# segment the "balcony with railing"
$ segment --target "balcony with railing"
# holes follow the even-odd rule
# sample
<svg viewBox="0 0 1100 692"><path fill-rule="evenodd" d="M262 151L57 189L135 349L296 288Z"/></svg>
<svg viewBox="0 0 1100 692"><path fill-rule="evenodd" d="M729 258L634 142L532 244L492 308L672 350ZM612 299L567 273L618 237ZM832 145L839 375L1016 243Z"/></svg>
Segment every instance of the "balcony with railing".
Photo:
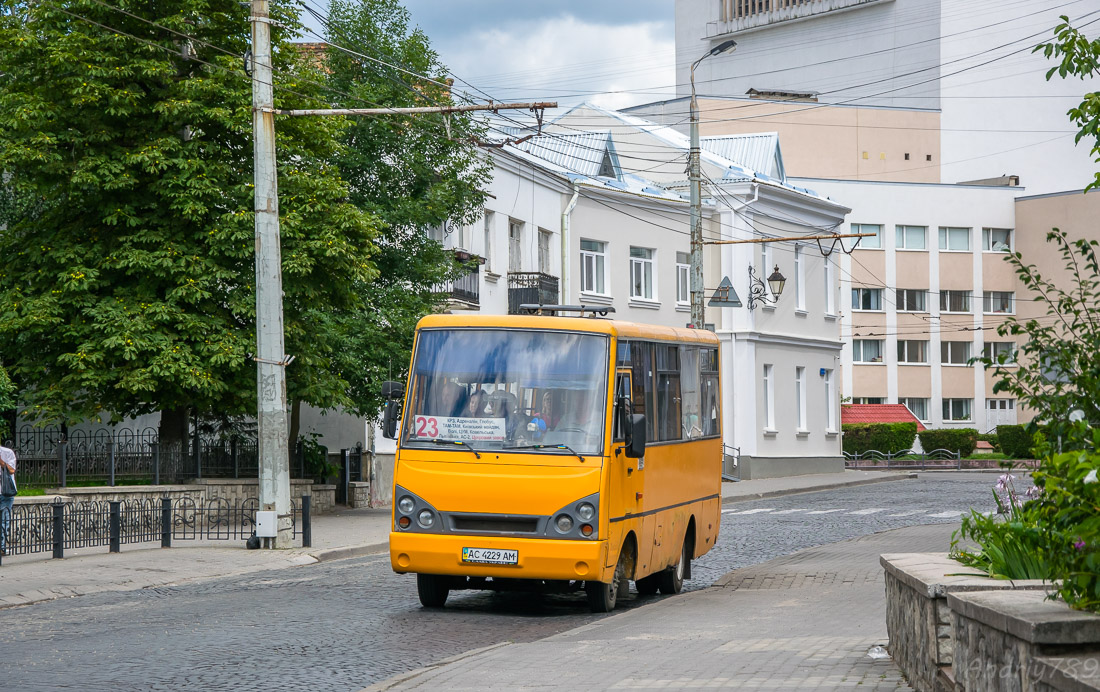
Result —
<svg viewBox="0 0 1100 692"><path fill-rule="evenodd" d="M550 305L558 303L559 291L559 278L540 272L509 272L508 277L508 296L509 314L519 314L521 304L539 304Z"/></svg>
<svg viewBox="0 0 1100 692"><path fill-rule="evenodd" d="M451 280L438 285L435 290L446 295L449 309L478 309L480 305L480 264L476 262L470 262L467 266L465 273Z"/></svg>
<svg viewBox="0 0 1100 692"><path fill-rule="evenodd" d="M713 38L762 26L821 14L852 9L866 5L889 2L894 0L719 0L718 22L709 22L707 28L708 37Z"/></svg>

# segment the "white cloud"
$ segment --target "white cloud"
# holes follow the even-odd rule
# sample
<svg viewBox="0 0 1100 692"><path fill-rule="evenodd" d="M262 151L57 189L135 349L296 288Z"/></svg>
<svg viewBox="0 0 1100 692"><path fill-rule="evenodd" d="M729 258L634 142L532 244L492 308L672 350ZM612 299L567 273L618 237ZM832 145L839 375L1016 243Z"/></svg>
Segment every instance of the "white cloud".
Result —
<svg viewBox="0 0 1100 692"><path fill-rule="evenodd" d="M496 99L557 100L564 106L588 99L608 107L620 107L665 98L674 94L674 43L669 23L654 22L614 25L588 23L571 16L536 21L513 21L489 30L473 31L459 36L431 37L444 62L458 77L471 82Z"/></svg>

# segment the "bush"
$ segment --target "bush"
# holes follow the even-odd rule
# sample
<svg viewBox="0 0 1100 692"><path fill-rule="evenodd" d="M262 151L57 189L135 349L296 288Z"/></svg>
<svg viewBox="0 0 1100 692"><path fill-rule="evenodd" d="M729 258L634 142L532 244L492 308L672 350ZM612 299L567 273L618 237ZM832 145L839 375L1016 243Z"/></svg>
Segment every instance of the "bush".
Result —
<svg viewBox="0 0 1100 692"><path fill-rule="evenodd" d="M1031 451L1033 444L1032 435L1028 433L1025 425L999 425L997 429L997 435L1001 442L1001 451L1008 457L1014 459L1030 459L1034 457Z"/></svg>
<svg viewBox="0 0 1100 692"><path fill-rule="evenodd" d="M978 430L970 428L927 430L918 433L922 447L927 453L939 449L945 449L953 452L957 451L962 457L968 457L973 453L978 439Z"/></svg>
<svg viewBox="0 0 1100 692"><path fill-rule="evenodd" d="M861 454L870 450L875 450L886 453L892 453L911 449L914 439L917 434L917 424L913 422L904 422L900 423L851 423L842 425L843 437L843 451L850 454Z"/></svg>

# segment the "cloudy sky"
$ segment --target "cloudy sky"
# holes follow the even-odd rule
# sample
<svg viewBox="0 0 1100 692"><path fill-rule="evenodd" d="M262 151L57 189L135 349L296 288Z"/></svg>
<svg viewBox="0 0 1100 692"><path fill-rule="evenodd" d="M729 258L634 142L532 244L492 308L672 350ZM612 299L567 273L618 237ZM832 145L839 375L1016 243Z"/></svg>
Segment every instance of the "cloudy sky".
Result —
<svg viewBox="0 0 1100 692"><path fill-rule="evenodd" d="M674 94L674 29L672 0L632 0L626 3L603 0L559 0L549 3L526 0L404 0L415 24L425 31L444 62L459 79L470 82L496 100L556 100L565 105L588 99L613 108L660 99Z"/></svg>

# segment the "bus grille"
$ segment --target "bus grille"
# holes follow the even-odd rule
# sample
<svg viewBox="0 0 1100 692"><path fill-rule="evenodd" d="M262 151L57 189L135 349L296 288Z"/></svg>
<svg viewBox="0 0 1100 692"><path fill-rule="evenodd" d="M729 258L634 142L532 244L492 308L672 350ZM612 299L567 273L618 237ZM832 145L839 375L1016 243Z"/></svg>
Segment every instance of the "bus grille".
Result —
<svg viewBox="0 0 1100 692"><path fill-rule="evenodd" d="M538 517L524 517L484 515L452 515L452 526L455 531L465 531L493 533L524 533L535 534L538 530Z"/></svg>

